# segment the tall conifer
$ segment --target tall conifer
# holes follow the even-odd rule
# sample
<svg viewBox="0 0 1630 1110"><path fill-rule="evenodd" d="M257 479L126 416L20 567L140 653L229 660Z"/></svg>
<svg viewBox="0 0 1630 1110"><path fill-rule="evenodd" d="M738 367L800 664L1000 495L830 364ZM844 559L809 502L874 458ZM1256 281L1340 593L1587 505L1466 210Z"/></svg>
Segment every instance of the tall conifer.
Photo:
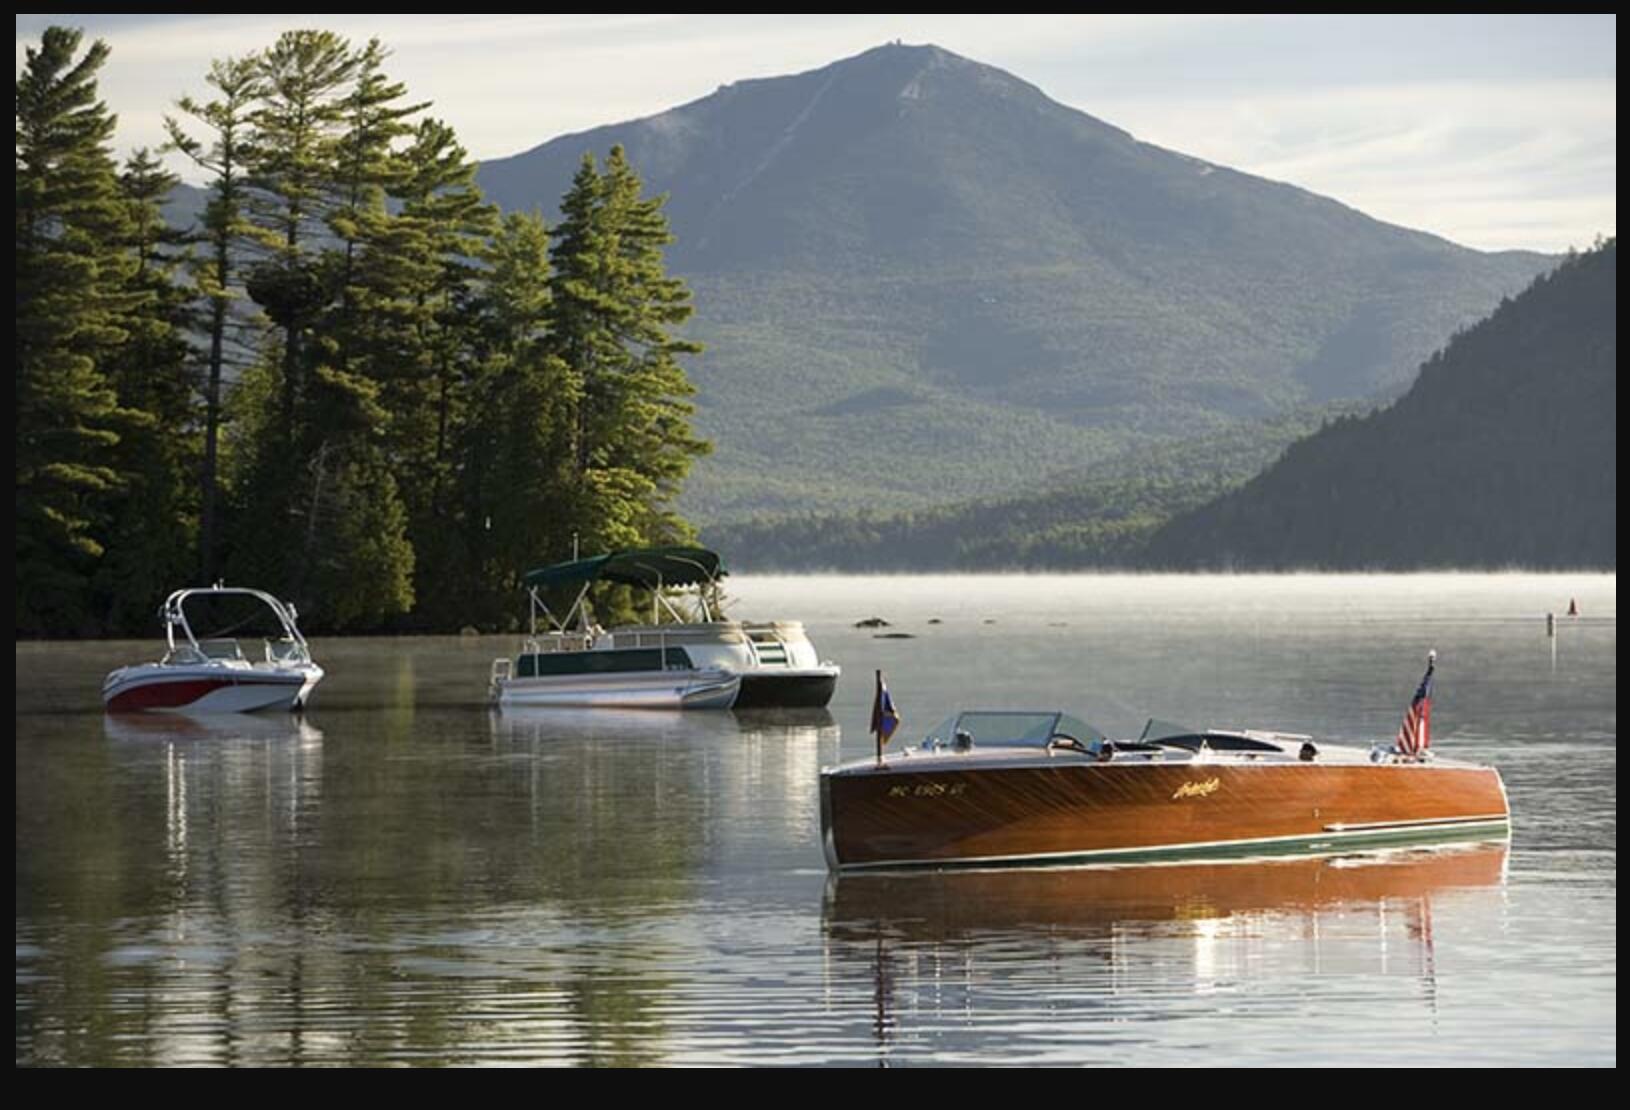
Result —
<svg viewBox="0 0 1630 1110"><path fill-rule="evenodd" d="M105 366L110 353L125 340L132 264L124 249L128 213L121 200L109 145L116 119L98 98L96 76L110 51L100 40L82 53L79 30L47 28L38 47L29 47L16 87L15 385L17 508L16 521L16 621L18 633L71 632L91 627L85 583L106 542L99 519L118 480L111 453L123 415Z"/></svg>
<svg viewBox="0 0 1630 1110"><path fill-rule="evenodd" d="M208 200L197 239L203 249L191 268L194 287L207 305L203 326L207 331L207 359L203 385L205 408L201 476L198 565L204 582L217 579L220 535L219 452L223 381L231 350L241 347L231 339L233 313L242 296L239 269L240 244L247 233L245 180L252 136L248 115L260 92L261 73L256 58L229 59L213 63L206 80L220 95L206 104L184 96L178 102L179 109L212 135L208 142L190 135L178 119L165 117L171 145L209 175Z"/></svg>

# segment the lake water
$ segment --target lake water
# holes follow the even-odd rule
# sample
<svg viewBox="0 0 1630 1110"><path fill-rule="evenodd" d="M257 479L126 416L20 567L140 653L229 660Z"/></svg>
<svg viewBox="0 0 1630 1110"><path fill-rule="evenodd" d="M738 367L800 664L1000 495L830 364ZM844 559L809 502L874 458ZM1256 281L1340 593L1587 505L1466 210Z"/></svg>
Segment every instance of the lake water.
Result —
<svg viewBox="0 0 1630 1110"><path fill-rule="evenodd" d="M1616 1064L1616 579L1612 576L733 578L734 615L804 619L821 653L846 667L829 714L493 713L483 704L489 660L515 646L497 638L315 641L328 675L304 719L104 720L97 691L106 670L156 655L153 642L16 646L16 1063L32 1065L311 1064ZM1500 767L1515 815L1510 845L1265 863L828 878L819 843L818 768L867 754L873 669L884 669L910 738L962 706L1065 707L1113 734L1136 733L1147 714L1201 725L1270 727L1362 744L1394 734L1431 647L1440 652L1432 717L1438 750ZM1583 612L1547 639L1544 616L1573 599ZM876 614L913 639L882 639L853 623Z"/></svg>

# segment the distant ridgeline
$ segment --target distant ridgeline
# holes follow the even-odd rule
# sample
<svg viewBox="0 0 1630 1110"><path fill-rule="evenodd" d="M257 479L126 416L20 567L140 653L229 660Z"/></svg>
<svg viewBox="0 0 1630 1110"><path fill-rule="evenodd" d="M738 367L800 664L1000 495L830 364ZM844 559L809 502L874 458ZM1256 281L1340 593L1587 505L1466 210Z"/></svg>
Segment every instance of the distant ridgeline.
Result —
<svg viewBox="0 0 1630 1110"><path fill-rule="evenodd" d="M1145 559L1152 565L1179 568L1217 568L1616 567L1616 239L1569 259L1425 363L1413 388L1393 406L1365 417L1341 419L1287 450L1279 462L1237 491L1173 520L1152 538Z"/></svg>
<svg viewBox="0 0 1630 1110"><path fill-rule="evenodd" d="M1183 441L1127 451L1026 494L927 508L784 516L704 528L704 539L731 553L732 566L752 570L966 570L1104 567L1214 569L1485 567L1611 567L1616 565L1616 269L1616 240L1571 259L1428 360L1410 392L1390 408L1369 412L1354 402L1315 407Z"/></svg>
<svg viewBox="0 0 1630 1110"><path fill-rule="evenodd" d="M1348 402L1304 409L1185 440L1125 451L1097 465L1061 476L1046 487L1018 495L919 509L892 510L887 505L865 513L809 513L706 527L702 538L731 556L731 566L745 570L946 571L1136 566L1152 533L1176 514L1199 506L1244 483L1275 459L1285 447L1332 418L1359 411L1359 405Z"/></svg>

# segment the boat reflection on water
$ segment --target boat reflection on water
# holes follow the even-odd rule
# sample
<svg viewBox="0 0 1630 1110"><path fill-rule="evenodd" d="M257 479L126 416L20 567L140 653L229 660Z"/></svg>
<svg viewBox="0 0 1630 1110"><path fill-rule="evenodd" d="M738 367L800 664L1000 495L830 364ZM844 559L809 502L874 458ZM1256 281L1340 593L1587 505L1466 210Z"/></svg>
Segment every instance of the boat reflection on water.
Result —
<svg viewBox="0 0 1630 1110"><path fill-rule="evenodd" d="M121 776L139 796L145 788L163 792L164 808L162 851L144 855L143 866L162 866L173 890L189 890L195 883L219 892L234 892L253 883L256 874L225 866L217 847L222 841L240 846L293 834L322 806L324 733L299 715L222 714L105 714L103 720L104 735L112 743ZM165 910L165 935L186 935L184 902ZM161 773L162 786L152 779Z"/></svg>
<svg viewBox="0 0 1630 1110"><path fill-rule="evenodd" d="M488 712L493 739L515 742L554 741L589 741L697 743L725 736L797 742L831 741L831 749L837 750L838 729L834 718L826 708L740 710L723 714L698 714L681 710L644 710L590 709L497 705Z"/></svg>
<svg viewBox="0 0 1630 1110"><path fill-rule="evenodd" d="M1132 866L837 873L829 877L823 909L823 940L830 979L870 978L874 997L874 1035L883 1061L895 1054L897 1029L922 1024L924 1011L970 1017L1052 1004L1125 1025L1111 1040L1136 1042L1139 1022L1206 1012L1206 995L1232 991L1268 972L1296 984L1299 975L1408 976L1427 1009L1436 1009L1438 989L1434 937L1434 904L1462 922L1504 887L1509 840L1331 856ZM1036 982L1009 982L1016 969L1048 968ZM1090 1044L1070 1042L1078 1053Z"/></svg>
<svg viewBox="0 0 1630 1110"><path fill-rule="evenodd" d="M1424 897L1440 890L1493 887L1504 879L1508 842L1498 842L1328 857L1116 867L1006 869L834 875L828 885L825 918L828 935L835 940L872 937L880 930L912 940L951 940L989 931L1037 928L1094 933L1167 923L1217 920L1243 915L1276 916L1313 914L1354 905Z"/></svg>
<svg viewBox="0 0 1630 1110"><path fill-rule="evenodd" d="M840 729L826 709L707 713L672 711L563 710L505 706L490 713L490 764L509 768L514 799L524 799L525 813L511 821L511 829L526 828L538 858L552 861L548 885L556 902L570 901L596 913L607 901L672 899L686 904L718 896L706 891L715 876L728 875L750 882L809 862L810 830L818 824L818 802L812 788L821 766L839 754Z"/></svg>
<svg viewBox="0 0 1630 1110"><path fill-rule="evenodd" d="M288 741L302 745L321 744L323 733L302 716L254 715L234 713L184 715L172 714L106 714L103 718L103 731L107 739L121 743L182 742L230 742L256 740Z"/></svg>

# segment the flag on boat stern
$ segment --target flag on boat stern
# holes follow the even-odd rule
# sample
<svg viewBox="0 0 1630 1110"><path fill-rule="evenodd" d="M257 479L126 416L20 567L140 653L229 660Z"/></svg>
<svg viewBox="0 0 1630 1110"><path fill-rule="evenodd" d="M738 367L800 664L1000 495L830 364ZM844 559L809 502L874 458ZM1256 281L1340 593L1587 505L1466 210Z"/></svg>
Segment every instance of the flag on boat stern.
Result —
<svg viewBox="0 0 1630 1110"><path fill-rule="evenodd" d="M878 748L887 743L899 726L900 719L880 670L876 674L876 687L870 729L878 738Z"/></svg>
<svg viewBox="0 0 1630 1110"><path fill-rule="evenodd" d="M1430 744L1430 697L1436 654L1435 650L1429 653L1427 669L1407 711L1395 741L1395 748L1404 755L1418 758L1425 753Z"/></svg>

